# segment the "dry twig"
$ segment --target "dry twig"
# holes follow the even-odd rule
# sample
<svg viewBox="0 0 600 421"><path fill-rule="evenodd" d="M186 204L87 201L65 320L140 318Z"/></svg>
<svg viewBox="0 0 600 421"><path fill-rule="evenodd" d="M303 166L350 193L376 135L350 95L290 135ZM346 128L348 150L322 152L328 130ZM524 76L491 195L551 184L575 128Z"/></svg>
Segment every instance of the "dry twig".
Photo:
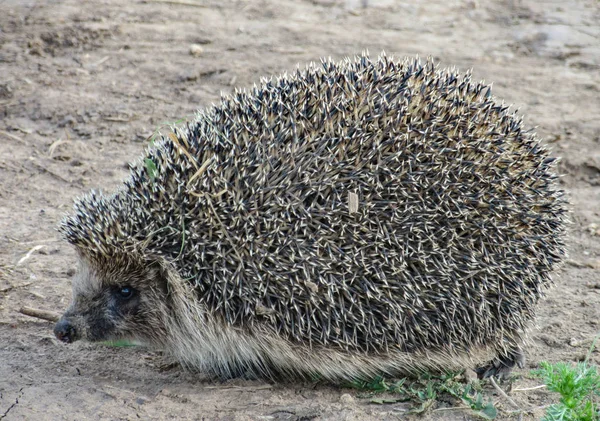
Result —
<svg viewBox="0 0 600 421"><path fill-rule="evenodd" d="M23 144L27 144L28 143L19 137L3 130L0 130L0 134L1 134L9 138L19 142Z"/></svg>
<svg viewBox="0 0 600 421"><path fill-rule="evenodd" d="M49 311L36 309L28 307L20 307L19 312L28 316L45 320L53 322L57 322L61 317L56 313Z"/></svg>
<svg viewBox="0 0 600 421"><path fill-rule="evenodd" d="M522 408L510 397L500 388L494 379L492 375L489 379L491 383L498 393L503 397L515 408L522 411Z"/></svg>

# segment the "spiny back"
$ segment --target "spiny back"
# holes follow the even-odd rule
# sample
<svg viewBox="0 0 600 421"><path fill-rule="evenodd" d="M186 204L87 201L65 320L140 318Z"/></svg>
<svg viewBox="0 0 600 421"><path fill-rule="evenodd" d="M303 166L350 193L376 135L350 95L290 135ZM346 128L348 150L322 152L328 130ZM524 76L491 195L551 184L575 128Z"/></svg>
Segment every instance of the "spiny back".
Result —
<svg viewBox="0 0 600 421"><path fill-rule="evenodd" d="M165 258L185 281L193 285L209 312L224 322L251 330L261 323L293 341L367 351L467 348L522 329L533 315L533 307L549 280L549 273L564 254L563 241L565 201L557 186L552 161L532 132L522 130L521 120L492 98L489 87L451 71L438 71L432 63L407 60L400 63L382 56L376 61L363 57L337 64L329 62L264 82L258 88L224 97L221 104L199 114L195 121L163 138L133 166L130 178L111 196L93 192L77 202L74 213L63 221L61 228L68 240L89 255L134 254L144 259Z"/></svg>

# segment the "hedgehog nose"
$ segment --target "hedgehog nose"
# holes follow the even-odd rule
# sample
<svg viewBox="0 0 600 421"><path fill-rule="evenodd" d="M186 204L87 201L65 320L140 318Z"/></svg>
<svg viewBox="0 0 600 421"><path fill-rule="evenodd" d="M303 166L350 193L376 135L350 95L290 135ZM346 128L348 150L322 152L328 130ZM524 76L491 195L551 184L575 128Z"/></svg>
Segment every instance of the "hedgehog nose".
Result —
<svg viewBox="0 0 600 421"><path fill-rule="evenodd" d="M76 332L74 327L65 319L61 319L55 326L54 331L55 336L61 341L66 343L70 343L74 342L75 338L75 334Z"/></svg>

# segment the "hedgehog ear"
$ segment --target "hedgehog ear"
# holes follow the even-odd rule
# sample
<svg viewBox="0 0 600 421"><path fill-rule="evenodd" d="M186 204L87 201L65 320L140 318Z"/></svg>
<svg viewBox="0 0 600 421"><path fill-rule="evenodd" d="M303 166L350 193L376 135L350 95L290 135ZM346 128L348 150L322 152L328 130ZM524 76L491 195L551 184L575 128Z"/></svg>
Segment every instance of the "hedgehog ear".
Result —
<svg viewBox="0 0 600 421"><path fill-rule="evenodd" d="M168 294L169 290L169 280L168 269L165 267L164 262L157 260L152 262L149 266L149 272L152 279L155 280L155 283L159 290L165 294Z"/></svg>

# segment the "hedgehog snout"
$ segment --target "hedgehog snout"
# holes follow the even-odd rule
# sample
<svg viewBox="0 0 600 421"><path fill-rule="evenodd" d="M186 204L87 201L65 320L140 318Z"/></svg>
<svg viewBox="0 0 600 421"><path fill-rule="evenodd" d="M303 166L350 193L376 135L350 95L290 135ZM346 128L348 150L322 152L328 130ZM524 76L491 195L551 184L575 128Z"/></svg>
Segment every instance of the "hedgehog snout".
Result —
<svg viewBox="0 0 600 421"><path fill-rule="evenodd" d="M59 320L55 326L54 331L55 336L61 341L67 343L72 343L78 339L77 330L68 320L63 317Z"/></svg>

